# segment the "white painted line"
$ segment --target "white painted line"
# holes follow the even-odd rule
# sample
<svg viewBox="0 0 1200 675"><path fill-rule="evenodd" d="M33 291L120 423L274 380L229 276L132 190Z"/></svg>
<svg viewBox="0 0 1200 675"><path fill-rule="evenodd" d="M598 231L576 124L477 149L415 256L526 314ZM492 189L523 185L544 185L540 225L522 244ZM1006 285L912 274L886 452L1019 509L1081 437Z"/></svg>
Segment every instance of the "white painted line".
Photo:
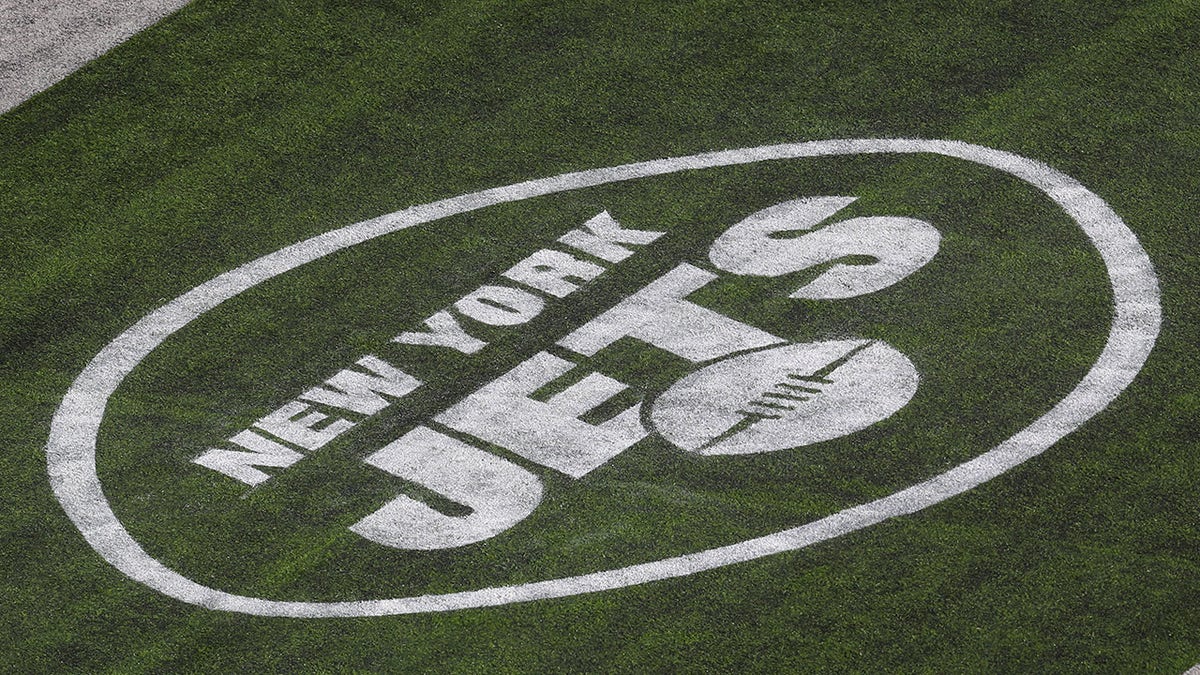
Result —
<svg viewBox="0 0 1200 675"><path fill-rule="evenodd" d="M68 76L90 61L187 4L188 0L39 0L0 0L0 115L8 111Z"/></svg>
<svg viewBox="0 0 1200 675"><path fill-rule="evenodd" d="M91 546L124 574L171 597L209 608L267 616L318 617L372 616L449 610L576 595L677 577L804 547L899 516L915 512L973 488L1038 455L1108 406L1135 378L1151 352L1161 325L1160 291L1151 262L1132 232L1102 199L1071 178L1042 163L1013 154L956 141L904 139L863 139L798 143L716 152L571 173L482 191L410 208L319 235L262 257L208 281L154 311L109 343L75 380L53 418L47 448L49 478L56 497ZM1093 367L1066 397L1041 417L998 446L935 477L888 496L803 525L739 543L657 561L559 579L435 595L342 602L279 601L237 595L199 584L173 571L149 555L122 526L105 497L96 471L96 438L110 396L135 367L173 333L218 304L270 278L328 254L401 229L490 206L570 190L689 170L779 160L873 153L931 153L970 161L1009 173L1047 194L1077 223L1105 262L1113 294L1114 318L1105 347Z"/></svg>

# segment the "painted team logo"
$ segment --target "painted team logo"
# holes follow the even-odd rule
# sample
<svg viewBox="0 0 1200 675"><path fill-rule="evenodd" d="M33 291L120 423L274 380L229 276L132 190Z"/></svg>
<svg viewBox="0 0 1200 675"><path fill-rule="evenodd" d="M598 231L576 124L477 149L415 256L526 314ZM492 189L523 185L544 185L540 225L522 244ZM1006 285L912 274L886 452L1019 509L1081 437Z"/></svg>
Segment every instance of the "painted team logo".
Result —
<svg viewBox="0 0 1200 675"><path fill-rule="evenodd" d="M128 576L176 598L209 607L257 614L316 617L394 614L491 605L597 591L683 575L801 547L924 508L981 483L1037 455L1108 405L1134 378L1155 342L1160 320L1157 285L1149 260L1130 231L1102 200L1065 175L1030 159L954 141L858 140L782 145L647 162L542 179L436 202L336 230L278 251L209 281L155 311L109 344L76 380L55 417L48 446L50 478L59 501L93 547ZM1106 344L1096 364L1060 403L990 450L890 495L776 532L684 554L538 581L388 599L332 601L276 600L234 594L191 580L163 564L130 535L102 492L96 461L97 434L110 397L130 372L175 332L225 301L275 276L329 254L404 228L531 197L706 168L868 153L929 153L966 160L1017 177L1044 193L1080 227L1107 265L1115 314ZM344 525L369 545L410 552L466 550L516 530L544 505L549 483L574 485L650 438L700 462L737 462L764 455L790 455L900 419L923 387L921 363L870 326L835 336L773 330L706 305L702 293L722 283L750 280L778 289L768 302L828 304L890 292L938 258L945 234L934 221L885 213L844 216L859 197L847 194L808 194L781 201L730 223L712 240L703 259L679 260L611 304L452 400L444 400L407 364L365 353L337 373L296 393L289 402L190 457L191 469L247 488L263 486L347 432L395 413L422 396L439 403L361 459L363 467L414 487ZM662 238L665 231L633 226L603 210L391 341L468 360L487 354L500 331L522 332L554 302L568 303ZM632 345L648 358L670 358L674 375L653 385L619 379L605 372L604 360L618 345Z"/></svg>
<svg viewBox="0 0 1200 675"><path fill-rule="evenodd" d="M919 378L914 365L902 353L877 340L839 340L783 346L736 356L715 363L679 381L656 400L650 416L656 431L681 449L706 455L768 452L798 447L851 434L893 415L915 395Z"/></svg>

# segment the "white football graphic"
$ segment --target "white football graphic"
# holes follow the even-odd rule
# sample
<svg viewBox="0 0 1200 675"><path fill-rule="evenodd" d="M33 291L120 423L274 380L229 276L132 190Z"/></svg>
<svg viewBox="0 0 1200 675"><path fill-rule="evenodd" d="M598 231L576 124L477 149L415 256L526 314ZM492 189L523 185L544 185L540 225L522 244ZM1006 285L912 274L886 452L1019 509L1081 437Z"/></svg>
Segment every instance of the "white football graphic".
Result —
<svg viewBox="0 0 1200 675"><path fill-rule="evenodd" d="M726 358L680 379L654 401L650 414L651 423L664 438L686 451L707 455L760 453L802 446L848 435L885 419L904 407L916 392L919 378L915 367L905 355L881 341L854 339L787 345Z"/></svg>

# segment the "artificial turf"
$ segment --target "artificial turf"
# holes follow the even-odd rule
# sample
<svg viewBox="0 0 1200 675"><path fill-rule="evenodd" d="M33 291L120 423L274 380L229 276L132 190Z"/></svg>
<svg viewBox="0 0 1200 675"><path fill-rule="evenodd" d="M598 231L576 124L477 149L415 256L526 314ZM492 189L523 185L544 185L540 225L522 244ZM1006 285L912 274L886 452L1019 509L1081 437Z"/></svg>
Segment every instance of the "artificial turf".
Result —
<svg viewBox="0 0 1200 675"><path fill-rule="evenodd" d="M1198 417L1196 190L1200 79L1200 7L1188 2L760 3L236 3L198 1L0 119L0 375L2 603L0 665L11 671L635 671L715 670L1179 672L1200 660L1200 535L1195 500ZM415 204L570 171L768 143L875 137L953 138L1018 153L1067 172L1110 203L1145 246L1163 287L1164 330L1142 374L1113 405L1041 456L972 491L917 513L811 547L683 578L571 598L416 616L309 620L253 617L192 607L131 582L88 547L50 493L44 451L51 416L72 380L104 345L143 315L213 276L309 236ZM956 159L916 156L809 159L680 173L495 206L382 237L287 273L237 297L177 333L131 374L113 398L99 440L99 476L118 516L151 554L194 579L225 590L283 600L355 600L470 589L595 571L701 550L794 526L926 479L993 446L1048 409L1080 380L1103 346L1112 304L1102 262L1067 216L1028 185ZM916 398L895 417L855 435L790 452L744 457L696 458L652 437L579 481L541 469L547 498L530 519L487 543L436 553L394 551L360 539L345 528L406 487L361 459L681 261L703 261L713 236L752 212L801 195L857 195L846 216L895 215L926 219L943 233L941 250L926 268L887 291L843 302L789 301L796 278L720 282L693 296L698 302L796 341L855 336L885 340L912 358L923 378ZM492 344L475 358L388 341L604 209L628 227L668 233L523 327L482 333ZM424 379L425 389L252 490L188 461L368 352ZM652 395L684 372L680 361L624 341L595 359L595 367Z"/></svg>

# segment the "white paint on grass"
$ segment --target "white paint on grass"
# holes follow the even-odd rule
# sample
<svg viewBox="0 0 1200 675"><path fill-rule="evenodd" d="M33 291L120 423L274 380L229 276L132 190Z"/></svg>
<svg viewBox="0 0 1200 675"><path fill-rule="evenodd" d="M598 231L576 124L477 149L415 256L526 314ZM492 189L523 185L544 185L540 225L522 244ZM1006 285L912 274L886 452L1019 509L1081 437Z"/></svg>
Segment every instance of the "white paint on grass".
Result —
<svg viewBox="0 0 1200 675"><path fill-rule="evenodd" d="M563 298L579 289L581 283L594 280L608 270L602 266L555 249L540 249L502 274L504 278L556 298ZM494 326L519 326L535 317L544 309L544 301L526 290L498 285L485 285L454 303L453 310L473 321ZM585 222L581 228L573 229L558 239L559 243L612 263L620 262L634 253L628 246L649 244L662 236L663 232L626 229L605 210ZM402 333L392 340L401 344L447 347L465 354L475 354L489 344L470 334L449 310L442 310L423 321L428 330Z"/></svg>
<svg viewBox="0 0 1200 675"><path fill-rule="evenodd" d="M417 500L401 495L350 527L352 531L368 539L391 547L420 550L434 550L461 546L486 539L510 527L530 514L542 500L543 485L535 475L513 463L426 427L418 427L369 456L363 461L391 474L426 487L469 509L470 513L459 516L444 514Z"/></svg>
<svg viewBox="0 0 1200 675"><path fill-rule="evenodd" d="M960 142L907 139L862 139L798 143L708 153L578 172L486 190L415 207L325 233L267 255L206 282L148 315L108 344L80 374L67 393L52 422L47 448L49 476L55 495L90 545L113 565L132 578L170 596L205 607L259 615L306 617L364 616L452 610L582 594L682 576L800 548L919 510L968 490L1036 456L1108 406L1132 381L1149 355L1161 326L1158 282L1149 259L1131 231L1104 201L1073 179L1040 162L1005 152ZM119 522L103 493L96 471L96 438L109 398L127 375L170 335L218 304L270 278L328 254L397 230L490 206L564 191L688 170L782 160L868 153L931 153L967 160L1011 174L1047 194L1077 223L1105 262L1113 294L1114 318L1103 352L1081 382L1049 411L994 448L935 477L888 496L800 526L742 542L680 556L567 578L435 595L342 602L281 601L237 595L199 584L173 571L146 553Z"/></svg>
<svg viewBox="0 0 1200 675"><path fill-rule="evenodd" d="M349 368L344 369L325 381L324 385L310 389L301 395L301 399L348 410L363 415L374 415L389 405L389 401L382 394L398 399L406 396L422 384L420 380L392 366L376 356L366 355L357 361L357 365L370 373L360 372Z"/></svg>
<svg viewBox="0 0 1200 675"><path fill-rule="evenodd" d="M264 437L251 430L243 430L228 440L244 450L230 450L218 448L209 449L191 461L196 464L216 471L251 486L258 485L270 479L271 475L256 467L287 468L299 461L304 455L288 447Z"/></svg>
<svg viewBox="0 0 1200 675"><path fill-rule="evenodd" d="M799 199L778 204L750 215L717 238L710 250L710 260L718 268L741 275L776 276L793 273L849 256L861 255L876 258L868 265L834 264L789 297L818 300L843 299L878 291L893 285L924 266L938 251L941 235L932 225L918 219L897 217L857 217L813 230L816 226L858 199L853 197L819 197ZM811 231L800 237L784 238L780 236L799 231Z"/></svg>
<svg viewBox="0 0 1200 675"><path fill-rule="evenodd" d="M541 465L549 467L575 478L581 477L644 438L649 432L640 424L640 403L631 407L605 422L594 425L578 418L627 388L625 384L598 373L592 373L544 402L530 398L533 393L570 372L576 365L546 352L540 352L493 381L484 385L460 402L434 418L438 422L458 431L500 446Z"/></svg>
<svg viewBox="0 0 1200 675"><path fill-rule="evenodd" d="M625 244L645 245L653 242L663 235L663 232L625 229L608 212L604 211L586 222L583 228L572 230L558 239L559 242L587 253L608 262L615 263L623 261L634 253Z"/></svg>
<svg viewBox="0 0 1200 675"><path fill-rule="evenodd" d="M454 304L455 309L467 317L488 325L497 326L510 326L524 324L541 313L545 303L541 298L527 291L507 286L485 285L461 299Z"/></svg>
<svg viewBox="0 0 1200 675"><path fill-rule="evenodd" d="M329 419L329 415L313 411L308 403L301 401L292 401L255 422L254 426L292 444L310 451L319 449L338 436L355 426L354 422L340 418Z"/></svg>
<svg viewBox="0 0 1200 675"><path fill-rule="evenodd" d="M311 388L294 400L256 421L253 427L308 451L317 450L341 434L360 423L338 417L326 422L331 416L311 410L311 402L368 416L379 412L391 403L381 393L399 399L418 388L422 382L373 355L365 355L356 364L371 374L349 369L343 369L325 381L324 386ZM195 464L212 469L249 485L258 485L272 477L254 466L288 468L304 456L249 429L231 438L230 442L250 451L211 448L192 460Z"/></svg>
<svg viewBox="0 0 1200 675"><path fill-rule="evenodd" d="M536 252L504 273L505 277L558 298L565 297L579 288L578 282L590 281L607 271L599 265L579 259L565 252L543 249Z"/></svg>
<svg viewBox="0 0 1200 675"><path fill-rule="evenodd" d="M917 369L906 356L883 342L864 340L841 340L783 346L736 356L716 362L681 379L654 401L650 418L656 430L670 442L683 449L705 455L759 453L803 446L848 435L889 417L909 403L918 388Z"/></svg>
<svg viewBox="0 0 1200 675"><path fill-rule="evenodd" d="M700 362L722 357L732 353L782 343L783 339L684 299L718 277L687 263L683 263L560 340L559 345L582 355L591 356L621 338L632 337L691 361Z"/></svg>
<svg viewBox="0 0 1200 675"><path fill-rule="evenodd" d="M187 4L187 0L10 0L0 0L0 115L63 79L90 61Z"/></svg>
<svg viewBox="0 0 1200 675"><path fill-rule="evenodd" d="M424 323L429 330L414 332L405 332L392 339L393 342L403 344L448 347L465 354L474 354L484 347L487 343L467 333L449 311L444 310L438 312L426 319Z"/></svg>

